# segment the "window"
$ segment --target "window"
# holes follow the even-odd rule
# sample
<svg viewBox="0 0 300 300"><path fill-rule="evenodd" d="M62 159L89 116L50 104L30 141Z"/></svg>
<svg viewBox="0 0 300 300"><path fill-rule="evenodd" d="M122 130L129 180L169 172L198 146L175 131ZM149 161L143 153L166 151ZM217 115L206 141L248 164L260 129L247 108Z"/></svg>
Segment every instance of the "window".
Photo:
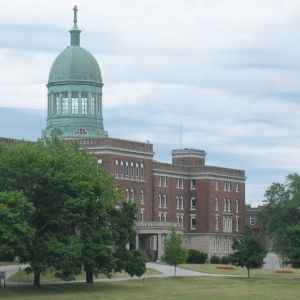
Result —
<svg viewBox="0 0 300 300"><path fill-rule="evenodd" d="M179 201L180 203L179 198L177 195L176 200L176 209L180 209L180 204Z"/></svg>
<svg viewBox="0 0 300 300"><path fill-rule="evenodd" d="M190 189L194 190L195 188L196 190L196 180L194 179L193 178L190 182Z"/></svg>
<svg viewBox="0 0 300 300"><path fill-rule="evenodd" d="M229 240L227 240L227 253L230 253L231 251L231 241Z"/></svg>
<svg viewBox="0 0 300 300"><path fill-rule="evenodd" d="M230 192L231 190L231 183L228 181L224 181L224 191L226 191Z"/></svg>
<svg viewBox="0 0 300 300"><path fill-rule="evenodd" d="M142 188L141 193L141 204L144 204L144 191Z"/></svg>
<svg viewBox="0 0 300 300"><path fill-rule="evenodd" d="M180 220L183 225L184 222L184 215L181 215Z"/></svg>
<svg viewBox="0 0 300 300"><path fill-rule="evenodd" d="M131 194L130 192L131 196L130 200L134 201L134 191L135 190L131 189Z"/></svg>
<svg viewBox="0 0 300 300"><path fill-rule="evenodd" d="M166 187L167 185L167 177L165 176L163 176L163 186Z"/></svg>
<svg viewBox="0 0 300 300"><path fill-rule="evenodd" d="M220 253L220 241L221 240L217 239L217 245L216 249L217 247L216 252Z"/></svg>
<svg viewBox="0 0 300 300"><path fill-rule="evenodd" d="M123 178L124 178L124 164L122 160L120 163L120 177Z"/></svg>
<svg viewBox="0 0 300 300"><path fill-rule="evenodd" d="M143 180L144 180L144 167L143 163L141 163L140 168L140 179Z"/></svg>
<svg viewBox="0 0 300 300"><path fill-rule="evenodd" d="M239 192L239 183L237 181L236 186L236 192Z"/></svg>
<svg viewBox="0 0 300 300"><path fill-rule="evenodd" d="M140 164L136 163L136 180L139 180L139 165Z"/></svg>
<svg viewBox="0 0 300 300"><path fill-rule="evenodd" d="M159 208L162 208L162 198L160 193L158 196L159 203L158 204Z"/></svg>
<svg viewBox="0 0 300 300"><path fill-rule="evenodd" d="M87 113L87 109L88 97L88 93L86 92L82 92L81 97L82 95L81 100L81 114L86 115Z"/></svg>
<svg viewBox="0 0 300 300"><path fill-rule="evenodd" d="M91 97L90 104L90 113L93 115L97 114L96 113L96 94L94 93L93 92Z"/></svg>
<svg viewBox="0 0 300 300"><path fill-rule="evenodd" d="M190 219L190 226L191 230L195 230L196 228L196 216L191 216Z"/></svg>
<svg viewBox="0 0 300 300"><path fill-rule="evenodd" d="M215 202L215 210L218 211L219 209L219 201L218 197L216 197Z"/></svg>
<svg viewBox="0 0 300 300"><path fill-rule="evenodd" d="M184 179L181 179L181 183L180 188L183 189L184 187Z"/></svg>
<svg viewBox="0 0 300 300"><path fill-rule="evenodd" d="M230 216L224 216L223 219L223 232L232 232L232 217Z"/></svg>
<svg viewBox="0 0 300 300"><path fill-rule="evenodd" d="M100 157L97 162L99 163L97 164L102 164L102 159Z"/></svg>
<svg viewBox="0 0 300 300"><path fill-rule="evenodd" d="M219 217L217 214L215 217L215 230L219 230Z"/></svg>
<svg viewBox="0 0 300 300"><path fill-rule="evenodd" d="M59 97L59 93L55 92L57 93L54 93L53 110L53 114L55 114L55 115L60 113L60 104Z"/></svg>
<svg viewBox="0 0 300 300"><path fill-rule="evenodd" d="M228 211L227 210L227 200L228 199L224 198L224 212Z"/></svg>
<svg viewBox="0 0 300 300"><path fill-rule="evenodd" d="M238 233L239 229L239 216L236 216L236 230Z"/></svg>
<svg viewBox="0 0 300 300"><path fill-rule="evenodd" d="M167 222L167 213L164 213L163 216L164 219L162 220L165 222Z"/></svg>
<svg viewBox="0 0 300 300"><path fill-rule="evenodd" d="M134 178L134 166L133 162L131 162L130 169L130 174L132 181Z"/></svg>
<svg viewBox="0 0 300 300"><path fill-rule="evenodd" d="M78 92L72 92L71 95L71 106L72 114L78 114Z"/></svg>
<svg viewBox="0 0 300 300"><path fill-rule="evenodd" d="M191 200L191 210L195 210L196 208L196 198L192 197Z"/></svg>
<svg viewBox="0 0 300 300"><path fill-rule="evenodd" d="M126 188L125 193L126 201L128 202L130 200L130 196L128 188L127 190Z"/></svg>
<svg viewBox="0 0 300 300"><path fill-rule="evenodd" d="M164 195L164 208L167 208L167 197L168 196Z"/></svg>
<svg viewBox="0 0 300 300"><path fill-rule="evenodd" d="M162 176L159 176L159 179L158 186L162 186Z"/></svg>
<svg viewBox="0 0 300 300"><path fill-rule="evenodd" d="M214 238L213 243L213 252L216 253L217 249L216 245L216 241Z"/></svg>
<svg viewBox="0 0 300 300"><path fill-rule="evenodd" d="M176 180L176 188L179 189L180 187L180 180L178 177Z"/></svg>
<svg viewBox="0 0 300 300"><path fill-rule="evenodd" d="M162 213L160 211L158 215L159 221L160 222L162 222Z"/></svg>
<svg viewBox="0 0 300 300"><path fill-rule="evenodd" d="M230 212L231 210L231 201L228 197L227 202L227 211Z"/></svg>
<svg viewBox="0 0 300 300"><path fill-rule="evenodd" d="M118 179L119 175L119 163L117 159L115 162L115 175Z"/></svg>
<svg viewBox="0 0 300 300"><path fill-rule="evenodd" d="M256 221L256 220L255 216L251 215L253 216L250 216L250 225L255 225Z"/></svg>
<svg viewBox="0 0 300 300"><path fill-rule="evenodd" d="M227 242L224 238L223 243L223 252L227 253L226 252L227 246Z"/></svg>
<svg viewBox="0 0 300 300"><path fill-rule="evenodd" d="M236 213L240 212L239 211L239 201L240 200L236 199Z"/></svg>
<svg viewBox="0 0 300 300"><path fill-rule="evenodd" d="M129 177L129 164L126 160L125 167L125 176L127 180Z"/></svg>
<svg viewBox="0 0 300 300"><path fill-rule="evenodd" d="M140 213L141 222L144 222L144 209L142 209L141 208Z"/></svg>
<svg viewBox="0 0 300 300"><path fill-rule="evenodd" d="M217 179L215 182L215 190L218 190L218 184L219 186Z"/></svg>
<svg viewBox="0 0 300 300"><path fill-rule="evenodd" d="M62 114L67 114L68 112L68 94L67 92L63 92L62 95Z"/></svg>
<svg viewBox="0 0 300 300"><path fill-rule="evenodd" d="M184 208L184 201L183 197L180 197L180 207L182 211Z"/></svg>
<svg viewBox="0 0 300 300"><path fill-rule="evenodd" d="M74 134L83 135L87 135L88 133L89 132L85 129L83 128L79 128L75 130Z"/></svg>

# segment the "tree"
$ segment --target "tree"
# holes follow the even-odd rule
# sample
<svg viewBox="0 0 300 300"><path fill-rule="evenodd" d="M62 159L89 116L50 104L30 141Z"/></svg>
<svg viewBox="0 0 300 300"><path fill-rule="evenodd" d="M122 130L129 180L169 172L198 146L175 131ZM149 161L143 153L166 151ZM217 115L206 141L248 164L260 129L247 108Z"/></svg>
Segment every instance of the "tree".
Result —
<svg viewBox="0 0 300 300"><path fill-rule="evenodd" d="M185 262L187 257L187 250L183 245L181 235L176 233L174 229L173 229L171 234L165 241L164 249L164 253L161 260L172 266L174 266L174 275L176 278L176 269L177 265Z"/></svg>
<svg viewBox="0 0 300 300"><path fill-rule="evenodd" d="M21 191L33 205L35 212L29 223L35 230L32 243L27 251L20 256L21 261L30 263L29 271L34 273L34 286L40 285L40 274L52 266L56 271L55 276L67 280L71 279L83 269L85 270L87 282L93 283L93 275L97 276L100 272L110 276L116 267L115 249L118 242L117 238L124 236L116 233L124 228L112 226L111 219L118 209L116 205L116 199L122 198L114 185L114 180L97 161L96 157L84 150L80 149L77 144L66 144L57 138L33 144L23 142L12 147L0 147L0 189L6 191ZM134 223L135 208L131 207L130 217L134 220L130 224ZM120 203L118 210L122 211L127 206ZM119 217L121 220L128 217L122 213ZM132 226L126 232L133 231ZM130 259L135 256L131 253Z"/></svg>
<svg viewBox="0 0 300 300"><path fill-rule="evenodd" d="M280 252L288 258L294 267L295 267L299 264L296 262L300 260L300 244L296 233L299 232L300 220L300 176L297 174L291 174L286 177L286 181L283 183L274 183L265 191L265 200L260 212L259 213L259 219L263 226L263 228L266 232L273 240L275 249Z"/></svg>
<svg viewBox="0 0 300 300"><path fill-rule="evenodd" d="M248 279L250 276L250 269L257 268L261 267L263 265L263 261L266 251L263 244L259 238L253 232L249 226L245 226L243 236L239 239L233 238L232 250L233 248L234 252L231 256L232 262L235 265L246 268L248 273Z"/></svg>
<svg viewBox="0 0 300 300"><path fill-rule="evenodd" d="M30 225L31 218L34 213L34 207L21 192L15 192L12 191L8 192L0 192L0 260L9 261L13 260L17 256L23 255L31 245L34 234L34 229Z"/></svg>

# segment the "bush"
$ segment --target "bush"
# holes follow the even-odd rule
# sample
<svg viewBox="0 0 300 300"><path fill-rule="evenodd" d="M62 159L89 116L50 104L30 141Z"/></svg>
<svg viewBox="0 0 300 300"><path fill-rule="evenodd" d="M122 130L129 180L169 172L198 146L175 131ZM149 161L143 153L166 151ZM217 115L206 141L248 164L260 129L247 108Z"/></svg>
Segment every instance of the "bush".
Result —
<svg viewBox="0 0 300 300"><path fill-rule="evenodd" d="M223 256L221 259L221 264L228 265L232 263L232 260L230 256Z"/></svg>
<svg viewBox="0 0 300 300"><path fill-rule="evenodd" d="M208 256L207 254L201 251L199 251L194 249L190 249L189 248L188 253L187 263L194 263L203 264L207 260Z"/></svg>
<svg viewBox="0 0 300 300"><path fill-rule="evenodd" d="M212 264L220 264L221 260L219 256L213 255L212 257L211 255L210 262Z"/></svg>

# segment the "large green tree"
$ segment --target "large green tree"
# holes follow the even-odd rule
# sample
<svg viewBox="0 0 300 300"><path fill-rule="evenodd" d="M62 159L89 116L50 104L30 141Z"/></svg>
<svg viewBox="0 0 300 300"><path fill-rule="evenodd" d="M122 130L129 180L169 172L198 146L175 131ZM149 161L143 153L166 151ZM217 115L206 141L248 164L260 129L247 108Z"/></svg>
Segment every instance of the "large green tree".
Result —
<svg viewBox="0 0 300 300"><path fill-rule="evenodd" d="M34 208L31 202L28 201L24 195L20 192L9 191L7 192L0 192L0 260L7 261L11 261L17 256L23 255L30 247L34 234L34 229L30 226L30 221L34 213Z"/></svg>
<svg viewBox="0 0 300 300"><path fill-rule="evenodd" d="M293 266L299 266L300 254L300 248L299 239L296 238L299 231L300 221L300 176L297 174L291 174L286 177L286 181L283 183L274 183L266 190L264 203L259 214L259 219L262 224L263 228L269 236L273 239L274 243L275 249L279 251L289 259Z"/></svg>
<svg viewBox="0 0 300 300"><path fill-rule="evenodd" d="M176 233L174 229L173 228L171 235L165 240L164 249L164 253L161 260L172 266L174 266L174 276L176 276L176 271L177 265L185 262L187 258L187 250L185 246L183 244L181 235Z"/></svg>
<svg viewBox="0 0 300 300"><path fill-rule="evenodd" d="M40 274L52 266L56 271L56 276L65 279L71 279L84 268L88 282L93 282L93 276L100 272L109 276L115 269L115 261L114 254L116 241L114 232L119 228L113 229L111 223L111 217L114 211L123 209L122 201L116 208L116 200L121 198L114 184L114 179L108 175L102 166L98 165L96 157L86 151L79 148L77 144L66 144L56 138L47 141L40 142L33 144L24 142L8 148L0 148L0 191L19 191L23 193L36 209L30 223L35 232L31 246L25 254L19 256L21 260L30 263L30 269L34 274L34 285L40 285ZM132 216L136 208L132 207Z"/></svg>
<svg viewBox="0 0 300 300"><path fill-rule="evenodd" d="M262 242L258 236L256 236L249 226L245 226L244 232L242 237L238 239L239 238L233 238L232 248L234 252L231 256L232 262L233 264L241 267L245 267L247 270L248 279L250 276L250 269L257 268L261 267L263 264L263 260L265 256L266 251Z"/></svg>

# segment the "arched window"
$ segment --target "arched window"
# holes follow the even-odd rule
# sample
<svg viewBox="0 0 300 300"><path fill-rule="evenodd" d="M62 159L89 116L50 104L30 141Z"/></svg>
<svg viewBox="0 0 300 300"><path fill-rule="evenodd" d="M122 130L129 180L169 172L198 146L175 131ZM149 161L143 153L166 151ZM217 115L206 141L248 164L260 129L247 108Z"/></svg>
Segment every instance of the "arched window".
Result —
<svg viewBox="0 0 300 300"><path fill-rule="evenodd" d="M215 202L215 210L218 211L219 209L219 201L218 197L216 197Z"/></svg>
<svg viewBox="0 0 300 300"><path fill-rule="evenodd" d="M240 200L236 199L236 212L239 212L239 201Z"/></svg>
<svg viewBox="0 0 300 300"><path fill-rule="evenodd" d="M227 200L227 211L230 212L231 210L231 201L229 197Z"/></svg>
<svg viewBox="0 0 300 300"><path fill-rule="evenodd" d="M176 208L179 209L180 209L179 197L177 195L176 197Z"/></svg>
<svg viewBox="0 0 300 300"><path fill-rule="evenodd" d="M227 210L227 200L228 199L224 198L224 212L228 211Z"/></svg>
<svg viewBox="0 0 300 300"><path fill-rule="evenodd" d="M133 162L131 162L130 169L130 176L133 181L134 178L134 166Z"/></svg>
<svg viewBox="0 0 300 300"><path fill-rule="evenodd" d="M129 177L129 164L126 160L125 167L125 176L127 180Z"/></svg>
<svg viewBox="0 0 300 300"><path fill-rule="evenodd" d="M216 215L215 218L215 229L218 230L219 230L219 216Z"/></svg>
<svg viewBox="0 0 300 300"><path fill-rule="evenodd" d="M127 189L126 188L125 193L126 201L128 202L130 199L129 190Z"/></svg>
<svg viewBox="0 0 300 300"><path fill-rule="evenodd" d="M158 204L159 208L162 208L162 198L160 193L158 196L158 199L159 203Z"/></svg>
<svg viewBox="0 0 300 300"><path fill-rule="evenodd" d="M130 200L134 201L134 191L135 190L131 189L131 199Z"/></svg>
<svg viewBox="0 0 300 300"><path fill-rule="evenodd" d="M214 239L213 242L213 252L216 253L217 251L216 243L216 239Z"/></svg>
<svg viewBox="0 0 300 300"><path fill-rule="evenodd" d="M124 164L122 160L120 163L120 177L123 178L124 178Z"/></svg>
<svg viewBox="0 0 300 300"><path fill-rule="evenodd" d="M227 253L226 252L227 244L226 240L223 240L223 252Z"/></svg>
<svg viewBox="0 0 300 300"><path fill-rule="evenodd" d="M115 175L118 179L119 175L119 163L117 159L115 162Z"/></svg>
<svg viewBox="0 0 300 300"><path fill-rule="evenodd" d="M140 176L141 180L144 180L144 167L143 163L141 163L140 168Z"/></svg>
<svg viewBox="0 0 300 300"><path fill-rule="evenodd" d="M136 180L139 180L139 172L140 174L139 169L139 165L140 164L136 163Z"/></svg>
<svg viewBox="0 0 300 300"><path fill-rule="evenodd" d="M184 200L182 196L180 199L180 205L181 203L180 208L183 209L184 209Z"/></svg>
<svg viewBox="0 0 300 300"><path fill-rule="evenodd" d="M145 190L141 189L141 204L144 204L144 191Z"/></svg>
<svg viewBox="0 0 300 300"><path fill-rule="evenodd" d="M167 197L168 196L164 195L164 208L167 208Z"/></svg>

